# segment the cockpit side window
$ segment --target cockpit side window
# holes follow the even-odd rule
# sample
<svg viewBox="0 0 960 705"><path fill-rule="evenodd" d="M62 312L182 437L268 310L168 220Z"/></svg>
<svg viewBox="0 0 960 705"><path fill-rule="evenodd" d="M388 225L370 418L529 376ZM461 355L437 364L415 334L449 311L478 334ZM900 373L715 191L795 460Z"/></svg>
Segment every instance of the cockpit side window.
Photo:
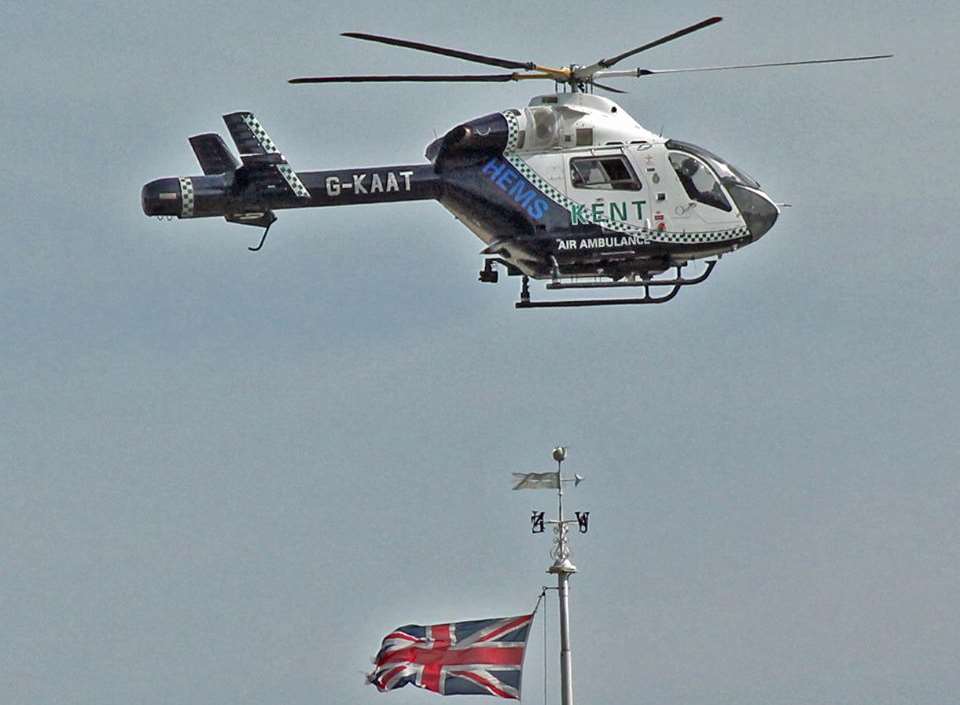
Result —
<svg viewBox="0 0 960 705"><path fill-rule="evenodd" d="M669 160L686 192L690 199L728 212L733 209L723 192L717 179L704 163L692 156L672 151L669 156Z"/></svg>
<svg viewBox="0 0 960 705"><path fill-rule="evenodd" d="M609 157L587 157L570 159L570 170L571 182L574 187L584 189L624 190L637 191L641 190L641 184L624 156L613 156Z"/></svg>

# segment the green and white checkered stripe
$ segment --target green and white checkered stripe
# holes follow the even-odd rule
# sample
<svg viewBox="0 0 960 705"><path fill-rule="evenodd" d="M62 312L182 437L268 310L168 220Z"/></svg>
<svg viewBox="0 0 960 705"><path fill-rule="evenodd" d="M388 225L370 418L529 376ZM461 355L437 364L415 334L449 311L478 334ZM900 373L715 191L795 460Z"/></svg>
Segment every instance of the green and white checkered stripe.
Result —
<svg viewBox="0 0 960 705"><path fill-rule="evenodd" d="M296 196L300 198L310 198L311 194L301 181L296 173L288 164L277 165L278 170L293 191Z"/></svg>
<svg viewBox="0 0 960 705"><path fill-rule="evenodd" d="M186 177L180 176L179 179L181 194L181 218L186 218L193 217L195 196L191 177Z"/></svg>
<svg viewBox="0 0 960 705"><path fill-rule="evenodd" d="M257 141L266 153L279 153L279 150L273 142L257 118L250 113L242 113L241 116L244 122L248 127Z"/></svg>
<svg viewBox="0 0 960 705"><path fill-rule="evenodd" d="M664 231L635 226L624 222L592 221L592 214L589 208L572 200L558 190L533 170L516 152L519 138L519 120L513 112L502 113L508 124L508 138L503 157L522 175L549 198L572 214L575 205L582 209L577 213L580 219L592 222L605 230L639 237L650 242L679 243L711 243L738 239L749 235L749 231L744 227L706 232L680 232Z"/></svg>
<svg viewBox="0 0 960 705"><path fill-rule="evenodd" d="M663 242L684 244L685 243L697 244L721 242L743 238L750 234L746 227L732 228L718 231L698 232L645 231L647 234L655 233L657 237L650 237L649 239Z"/></svg>
<svg viewBox="0 0 960 705"><path fill-rule="evenodd" d="M279 150L259 121L255 116L249 113L243 113L241 117L264 152L270 154L278 154ZM299 178L295 171L287 164L281 164L276 167L296 196L300 198L310 198L311 194Z"/></svg>

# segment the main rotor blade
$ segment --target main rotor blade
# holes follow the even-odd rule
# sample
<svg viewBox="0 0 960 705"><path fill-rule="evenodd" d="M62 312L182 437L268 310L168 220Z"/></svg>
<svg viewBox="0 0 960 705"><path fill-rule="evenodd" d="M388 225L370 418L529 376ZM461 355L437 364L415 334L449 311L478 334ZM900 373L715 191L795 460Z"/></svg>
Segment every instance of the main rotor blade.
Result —
<svg viewBox="0 0 960 705"><path fill-rule="evenodd" d="M599 83L592 80L588 83L603 90L618 94L625 94L628 92L618 89Z"/></svg>
<svg viewBox="0 0 960 705"><path fill-rule="evenodd" d="M760 63L754 64L683 68L675 69L647 69L639 68L631 70L609 71L604 70L595 72L594 76L605 78L628 77L641 77L653 75L679 73L715 71L739 69L744 69L834 63L865 61L890 58L894 56L893 54L885 54L881 55L875 55L851 57L783 62Z"/></svg>
<svg viewBox="0 0 960 705"><path fill-rule="evenodd" d="M531 70L537 66L534 62L522 62L477 54L416 42L382 36L363 33L348 32L341 35L346 37L375 42L448 56L474 62L506 68L524 69Z"/></svg>
<svg viewBox="0 0 960 705"><path fill-rule="evenodd" d="M590 77L598 70L608 68L628 57L674 40L722 21L721 17L715 16L689 26L636 48L607 59L603 59L592 65L576 71L578 77Z"/></svg>
<svg viewBox="0 0 960 705"><path fill-rule="evenodd" d="M295 84L320 83L358 83L381 82L505 82L519 79L523 74L490 74L488 75L366 75L344 76L301 77L289 79L288 83Z"/></svg>

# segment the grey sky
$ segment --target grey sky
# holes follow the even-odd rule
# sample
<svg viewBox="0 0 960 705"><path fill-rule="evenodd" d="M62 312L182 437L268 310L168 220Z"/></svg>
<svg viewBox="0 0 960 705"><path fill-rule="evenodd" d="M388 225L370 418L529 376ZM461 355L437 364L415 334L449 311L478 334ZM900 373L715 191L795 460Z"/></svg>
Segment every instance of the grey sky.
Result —
<svg viewBox="0 0 960 705"><path fill-rule="evenodd" d="M953 221L957 159L957 3L520 3L192 3L175 1L126 7L105 3L6 6L0 26L0 122L5 125L0 330L0 702L21 704L284 703L427 704L438 697L410 688L381 696L361 678L385 631L400 624L507 615L530 608L546 578L548 540L528 534L528 511L549 506L549 494L510 493L510 472L546 469L556 441L570 445L569 469L587 476L571 503L591 511L592 533L575 539L573 591L574 684L580 703L943 705L960 693L960 516L957 246ZM472 70L467 63L340 39L341 30L377 32L547 64L594 61L717 13L724 23L636 58L654 68L895 52L883 63L625 80L621 105L645 127L704 145L756 176L773 198L795 204L761 242L722 260L710 282L659 308L516 312L514 281L494 287L476 283L481 243L433 202L282 213L263 252L249 254L257 232L214 219L158 224L140 213L139 188L153 178L198 172L186 136L222 129L221 113L252 109L298 170L418 162L433 136L468 118L524 104L543 86L289 87L290 76L321 73ZM528 653L525 702L542 703L543 641L539 620ZM548 605L548 668L555 683L556 603Z"/></svg>

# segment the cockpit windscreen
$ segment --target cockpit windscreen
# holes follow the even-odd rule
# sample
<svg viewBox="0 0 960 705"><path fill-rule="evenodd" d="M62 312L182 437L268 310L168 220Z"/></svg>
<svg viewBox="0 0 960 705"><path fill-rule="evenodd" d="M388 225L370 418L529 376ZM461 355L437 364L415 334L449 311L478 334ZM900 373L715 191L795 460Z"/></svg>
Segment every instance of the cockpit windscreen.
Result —
<svg viewBox="0 0 960 705"><path fill-rule="evenodd" d="M748 174L730 164L711 152L699 146L677 140L668 140L666 144L668 149L688 152L706 161L715 171L723 183L729 182L747 186L756 189L760 188L759 183Z"/></svg>

